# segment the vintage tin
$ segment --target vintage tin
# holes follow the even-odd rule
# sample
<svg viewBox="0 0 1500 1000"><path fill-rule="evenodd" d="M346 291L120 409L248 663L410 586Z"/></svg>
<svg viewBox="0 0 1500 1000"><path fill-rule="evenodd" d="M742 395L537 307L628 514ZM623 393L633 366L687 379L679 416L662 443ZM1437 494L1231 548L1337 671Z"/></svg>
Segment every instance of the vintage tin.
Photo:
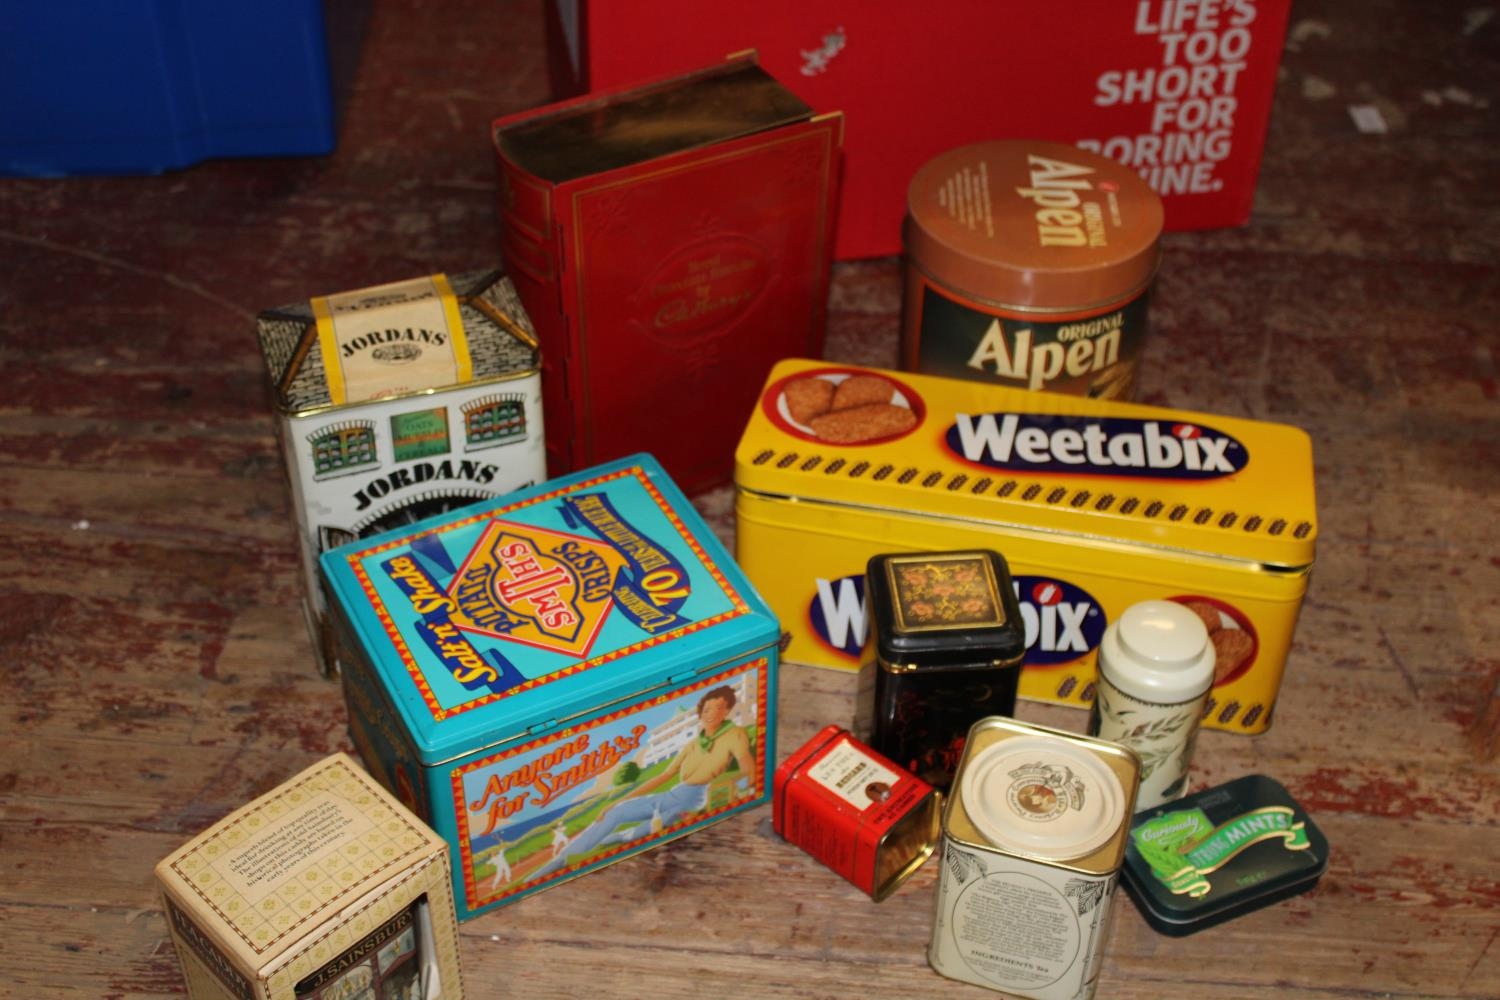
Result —
<svg viewBox="0 0 1500 1000"><path fill-rule="evenodd" d="M654 459L640 454L324 553L322 563L336 624L351 737L374 774L451 842L460 919L632 855L767 801L774 739L779 626L722 546Z"/></svg>
<svg viewBox="0 0 1500 1000"><path fill-rule="evenodd" d="M1148 292L1157 268L1164 215L1160 198L1135 170L1098 154L1063 144L1017 140L986 142L950 150L924 164L911 180L903 235L907 261L901 355L904 369L1022 388L1114 399L1130 399L1146 338Z"/></svg>
<svg viewBox="0 0 1500 1000"><path fill-rule="evenodd" d="M508 278L494 271L431 276L295 303L259 315L258 334L277 411L276 431L290 481L304 571L304 608L321 672L332 671L331 638L317 572L317 555L329 548L541 481L546 477L539 358L531 324Z"/></svg>
<svg viewBox="0 0 1500 1000"><path fill-rule="evenodd" d="M353 997L434 997L462 1000L464 993L447 845L345 755L335 753L219 821L160 862L155 870L169 929L182 966L188 996L200 1000L332 1000Z"/></svg>
<svg viewBox="0 0 1500 1000"><path fill-rule="evenodd" d="M877 555L868 562L865 579L871 633L857 697L856 732L874 748L941 789L948 789L969 728L981 717L1013 714L1025 643L1025 630L1005 559L992 550Z"/></svg>
<svg viewBox="0 0 1500 1000"><path fill-rule="evenodd" d="M1199 726L1214 678L1215 652L1204 621L1184 605L1171 601L1145 601L1129 607L1107 628L1097 654L1097 688L1087 731L1090 735L1126 745L1135 750L1142 761L1137 809L1151 808L1181 796L1185 790Z"/></svg>
<svg viewBox="0 0 1500 1000"><path fill-rule="evenodd" d="M997 717L974 724L943 814L943 856L929 956L931 967L944 976L1033 1000L1086 1000L1092 996L1106 941L1137 783L1138 759L1130 749L1106 742Z"/></svg>
<svg viewBox="0 0 1500 1000"><path fill-rule="evenodd" d="M777 832L879 902L891 894L931 856L940 834L941 795L934 787L868 747L837 725L828 725L778 766L774 777L773 826Z"/></svg>
<svg viewBox="0 0 1500 1000"><path fill-rule="evenodd" d="M1247 775L1163 806L1139 812L1132 820L1124 871L1125 884L1150 926L1167 935L1184 936L1312 889L1327 869L1330 846L1320 829L1280 783L1264 775Z"/></svg>
<svg viewBox="0 0 1500 1000"><path fill-rule="evenodd" d="M1285 425L804 360L786 360L773 369L736 452L737 551L741 565L790 633L786 660L858 670L868 634L865 565L877 553L989 548L1006 554L1028 642L1018 696L1081 706L1093 701L1096 650L1108 623L1142 599L1175 599L1209 621L1218 666L1203 726L1253 734L1268 727L1313 561L1316 531L1311 443L1304 431Z"/></svg>

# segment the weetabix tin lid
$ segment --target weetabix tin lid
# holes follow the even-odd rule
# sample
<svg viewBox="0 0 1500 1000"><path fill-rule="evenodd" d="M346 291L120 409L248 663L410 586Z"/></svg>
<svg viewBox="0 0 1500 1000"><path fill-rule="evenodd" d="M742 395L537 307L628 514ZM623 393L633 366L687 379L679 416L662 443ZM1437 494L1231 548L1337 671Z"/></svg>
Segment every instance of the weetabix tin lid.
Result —
<svg viewBox="0 0 1500 1000"><path fill-rule="evenodd" d="M1026 631L1005 558L992 550L881 554L870 559L865 577L878 657L882 662L910 669L972 665L980 667L1018 663L1026 650Z"/></svg>
<svg viewBox="0 0 1500 1000"><path fill-rule="evenodd" d="M496 271L473 271L449 276L438 274L311 299L265 311L257 318L258 335L276 403L281 412L297 415L374 400L413 395L459 385L503 380L534 373L540 365L535 331L509 279Z"/></svg>
<svg viewBox="0 0 1500 1000"><path fill-rule="evenodd" d="M909 261L934 280L967 295L1014 307L1073 311L1095 307L1135 293L1149 283L1157 267L1164 214L1160 198L1134 170L1104 156L1064 144L1024 140L983 142L949 150L921 166L909 185L905 245Z"/></svg>
<svg viewBox="0 0 1500 1000"><path fill-rule="evenodd" d="M1313 563L1317 530L1311 439L1293 426L1158 407L993 386L964 380L787 358L773 367L736 450L736 486L769 497L794 498L802 504L845 506L899 518L991 524L1108 548L1122 542L1217 560L1238 560L1278 570L1303 570ZM858 391L840 394L849 383Z"/></svg>
<svg viewBox="0 0 1500 1000"><path fill-rule="evenodd" d="M425 764L436 763L564 726L570 719L670 682L674 685L759 649L773 656L780 633L777 621L712 532L653 457L641 453L333 549L320 558L332 603L397 710Z"/></svg>
<svg viewBox="0 0 1500 1000"><path fill-rule="evenodd" d="M1314 888L1329 862L1329 842L1311 818L1280 783L1264 775L1248 775L1140 813L1132 819L1125 860L1124 881L1147 921L1158 931L1175 936L1187 935Z"/></svg>
<svg viewBox="0 0 1500 1000"><path fill-rule="evenodd" d="M944 818L944 832L959 841L1081 871L1106 872L1117 870L1124 851L1126 823L1134 804L1140 762L1132 751L1116 744L998 716L978 721L970 730Z"/></svg>

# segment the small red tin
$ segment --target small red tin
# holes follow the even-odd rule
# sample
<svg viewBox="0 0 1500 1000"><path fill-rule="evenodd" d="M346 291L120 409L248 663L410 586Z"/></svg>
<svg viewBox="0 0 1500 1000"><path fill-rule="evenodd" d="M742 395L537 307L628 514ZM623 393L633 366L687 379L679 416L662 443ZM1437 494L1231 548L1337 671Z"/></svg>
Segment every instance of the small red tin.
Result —
<svg viewBox="0 0 1500 1000"><path fill-rule="evenodd" d="M828 725L782 763L774 774L773 823L776 832L879 901L888 896L930 857L941 834L941 795L934 787L879 754L836 725Z"/></svg>

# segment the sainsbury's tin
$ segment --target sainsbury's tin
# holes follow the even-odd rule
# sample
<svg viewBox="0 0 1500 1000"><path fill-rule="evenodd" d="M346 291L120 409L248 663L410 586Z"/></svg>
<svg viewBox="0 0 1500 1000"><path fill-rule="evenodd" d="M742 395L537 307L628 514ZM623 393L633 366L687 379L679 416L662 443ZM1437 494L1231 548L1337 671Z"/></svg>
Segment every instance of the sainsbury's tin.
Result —
<svg viewBox="0 0 1500 1000"><path fill-rule="evenodd" d="M948 789L969 728L981 717L1013 714L1025 643L1025 631L1005 559L993 550L879 554L868 562L865 579L871 619L869 647L862 667L856 706L855 731L875 748L942 790Z"/></svg>
<svg viewBox="0 0 1500 1000"><path fill-rule="evenodd" d="M779 626L703 521L651 456L639 454L329 551L321 558L335 619L351 738L374 775L450 842L460 920L630 856L768 801L774 740Z"/></svg>
<svg viewBox="0 0 1500 1000"><path fill-rule="evenodd" d="M790 633L787 660L852 670L859 669L871 620L865 576L869 558L882 553L988 549L1004 552L1025 630L1027 648L1018 696L1087 707L1094 697L1096 652L1107 625L1135 602L1173 599L1203 618L1216 652L1216 673L1203 726L1243 733L1259 733L1268 727L1313 562L1317 530L1311 443L1306 433L1291 426L1157 407L991 386L976 382L788 359L772 369L736 454L737 553L741 565Z"/></svg>
<svg viewBox="0 0 1500 1000"><path fill-rule="evenodd" d="M302 301L261 313L257 329L277 412L276 430L290 482L304 571L304 610L321 672L332 673L331 632L317 573L317 556L327 549L541 481L546 476L539 357L532 326L508 278L495 271L431 276Z"/></svg>
<svg viewBox="0 0 1500 1000"><path fill-rule="evenodd" d="M836 725L828 725L779 766L774 776L773 827L783 838L795 844L879 902L891 894L931 856L939 836L941 795L934 787L879 754Z"/></svg>
<svg viewBox="0 0 1500 1000"><path fill-rule="evenodd" d="M166 923L180 960L186 995L193 1000L349 1000L353 998L441 997L445 1000L463 1000L459 931L455 917L447 844L385 791L353 760L340 752L322 760L215 823L157 864L156 877Z"/></svg>
<svg viewBox="0 0 1500 1000"><path fill-rule="evenodd" d="M1107 937L1137 786L1139 762L1133 751L1112 743L1001 718L990 718L974 724L943 817L943 859L928 961L943 976L1034 1000L1086 1000L1093 995Z"/></svg>

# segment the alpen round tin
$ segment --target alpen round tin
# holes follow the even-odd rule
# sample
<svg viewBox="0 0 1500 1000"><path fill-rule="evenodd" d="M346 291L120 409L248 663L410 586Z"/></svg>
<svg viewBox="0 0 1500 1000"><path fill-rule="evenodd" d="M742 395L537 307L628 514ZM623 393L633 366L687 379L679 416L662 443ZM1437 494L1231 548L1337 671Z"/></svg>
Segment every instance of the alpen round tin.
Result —
<svg viewBox="0 0 1500 1000"><path fill-rule="evenodd" d="M910 184L904 234L906 269L901 358L906 370L1093 397L1128 399L1134 390L1137 366L1147 334L1147 297L1158 263L1163 211L1159 197L1133 170L1103 156L1062 144L1031 141L992 141L949 150L920 167Z"/></svg>
<svg viewBox="0 0 1500 1000"><path fill-rule="evenodd" d="M981 720L972 727L943 815L943 864L928 961L940 975L1032 1000L1081 1000L1092 996L1103 952L1138 780L1139 760L1133 751L1115 744L998 717Z"/></svg>

